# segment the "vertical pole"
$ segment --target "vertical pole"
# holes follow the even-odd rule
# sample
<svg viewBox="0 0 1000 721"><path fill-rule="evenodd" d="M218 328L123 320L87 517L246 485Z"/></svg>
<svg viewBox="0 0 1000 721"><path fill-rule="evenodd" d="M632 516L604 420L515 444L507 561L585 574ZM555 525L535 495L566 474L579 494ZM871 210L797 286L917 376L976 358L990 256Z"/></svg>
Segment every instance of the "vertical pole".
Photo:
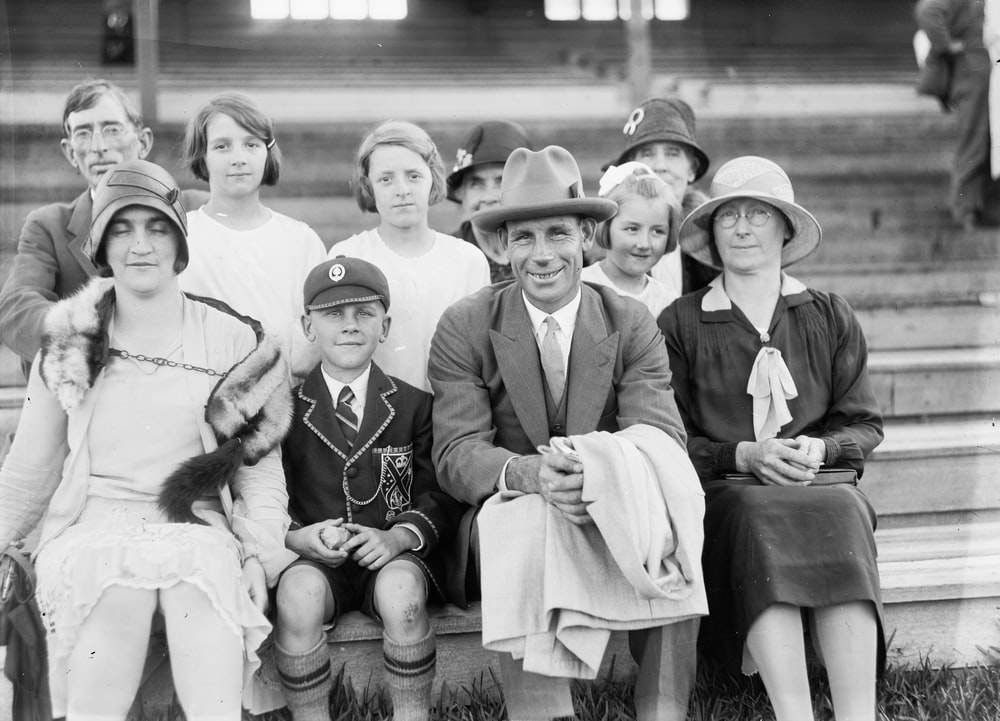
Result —
<svg viewBox="0 0 1000 721"><path fill-rule="evenodd" d="M140 108L146 126L155 127L158 123L157 94L159 33L159 21L158 16L159 0L132 0L135 14L137 71L140 96Z"/></svg>
<svg viewBox="0 0 1000 721"><path fill-rule="evenodd" d="M649 96L651 85L651 45L649 21L643 13L643 6L653 0L631 0L631 17L626 23L626 36L628 60L627 65L627 77L629 85L631 106L636 107Z"/></svg>

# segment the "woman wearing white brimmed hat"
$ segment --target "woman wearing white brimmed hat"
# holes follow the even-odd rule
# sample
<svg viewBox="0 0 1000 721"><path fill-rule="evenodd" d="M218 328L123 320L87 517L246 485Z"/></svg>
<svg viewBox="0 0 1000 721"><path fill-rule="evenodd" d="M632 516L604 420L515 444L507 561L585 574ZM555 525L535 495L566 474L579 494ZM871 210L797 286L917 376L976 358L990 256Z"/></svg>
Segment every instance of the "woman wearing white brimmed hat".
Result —
<svg viewBox="0 0 1000 721"><path fill-rule="evenodd" d="M789 178L777 164L759 157L740 157L719 168L707 200L686 218L680 229L681 250L722 272L706 289L680 298L660 315L659 324L666 339L677 402L688 432L688 451L706 490L705 548L703 556L711 615L702 625L702 651L720 657L733 671L760 672L780 721L813 719L803 636L807 622L816 651L826 665L837 719L875 719L875 681L885 658L878 571L875 563L874 510L855 484L867 457L882 439L882 420L868 379L866 343L857 318L843 298L807 288L782 270L817 249L821 238L820 224L795 199Z"/></svg>

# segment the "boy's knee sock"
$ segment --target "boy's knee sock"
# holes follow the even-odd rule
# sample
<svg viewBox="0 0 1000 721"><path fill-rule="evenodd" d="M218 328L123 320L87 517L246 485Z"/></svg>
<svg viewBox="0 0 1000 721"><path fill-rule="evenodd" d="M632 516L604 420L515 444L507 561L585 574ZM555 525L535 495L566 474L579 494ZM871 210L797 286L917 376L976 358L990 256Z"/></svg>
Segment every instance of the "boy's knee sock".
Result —
<svg viewBox="0 0 1000 721"><path fill-rule="evenodd" d="M325 633L314 648L302 654L290 654L275 643L277 665L286 701L295 721L330 721L329 699L332 688L332 683L329 653Z"/></svg>
<svg viewBox="0 0 1000 721"><path fill-rule="evenodd" d="M436 666L436 650L434 632L432 628L423 638L411 643L398 643L383 633L383 643L386 680L394 710L393 721L426 721L429 717L430 697Z"/></svg>

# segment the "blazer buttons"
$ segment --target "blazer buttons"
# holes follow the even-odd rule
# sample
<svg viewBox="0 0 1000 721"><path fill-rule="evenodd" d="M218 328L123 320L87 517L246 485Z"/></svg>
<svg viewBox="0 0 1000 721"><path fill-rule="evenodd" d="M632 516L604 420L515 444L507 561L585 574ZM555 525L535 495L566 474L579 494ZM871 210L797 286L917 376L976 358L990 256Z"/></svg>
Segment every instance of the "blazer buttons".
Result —
<svg viewBox="0 0 1000 721"><path fill-rule="evenodd" d="M347 468L345 474L347 478L352 479L357 477L359 472L357 468L353 467Z"/></svg>

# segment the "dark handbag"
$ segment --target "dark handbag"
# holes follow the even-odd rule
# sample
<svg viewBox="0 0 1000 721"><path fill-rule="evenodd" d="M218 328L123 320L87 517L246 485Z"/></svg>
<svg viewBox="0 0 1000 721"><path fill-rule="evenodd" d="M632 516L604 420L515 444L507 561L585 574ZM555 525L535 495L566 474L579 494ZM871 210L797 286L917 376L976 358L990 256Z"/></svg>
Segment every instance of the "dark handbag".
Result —
<svg viewBox="0 0 1000 721"><path fill-rule="evenodd" d="M857 472L849 469L821 468L816 472L815 477L808 487L816 487L845 484L857 485L858 481ZM765 485L755 475L748 473L726 473L723 478L709 481L703 484L703 489L736 485Z"/></svg>
<svg viewBox="0 0 1000 721"><path fill-rule="evenodd" d="M953 75L953 57L948 54L929 53L922 68L916 84L917 94L934 97L940 102L943 110L947 112L951 109L949 101Z"/></svg>
<svg viewBox="0 0 1000 721"><path fill-rule="evenodd" d="M13 700L11 715L12 721L51 721L52 716L48 677L47 652L44 627L35 598L36 578L30 558L13 544L0 551L0 643L6 646L4 673L13 686Z"/></svg>

